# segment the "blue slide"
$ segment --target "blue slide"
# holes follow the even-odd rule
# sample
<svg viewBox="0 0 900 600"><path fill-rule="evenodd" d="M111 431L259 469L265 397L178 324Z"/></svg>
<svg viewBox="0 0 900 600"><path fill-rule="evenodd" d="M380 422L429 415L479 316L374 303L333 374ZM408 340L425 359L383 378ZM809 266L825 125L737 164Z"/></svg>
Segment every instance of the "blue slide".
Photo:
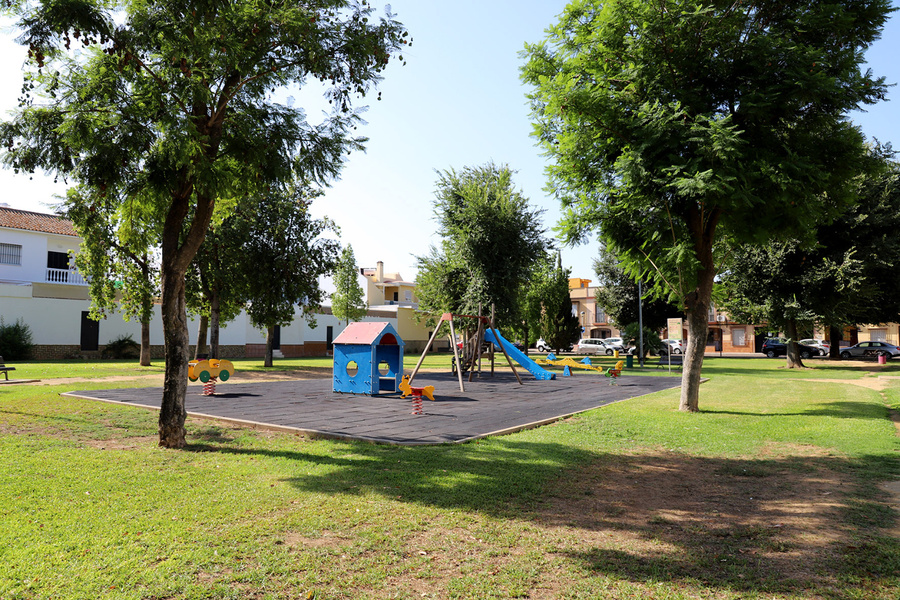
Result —
<svg viewBox="0 0 900 600"><path fill-rule="evenodd" d="M505 349L511 360L514 360L528 371L539 380L551 380L555 379L555 374L545 369L532 360L524 353L510 343L497 332L497 339L495 339L491 329L485 329L484 336L485 341L492 343L502 349Z"/></svg>

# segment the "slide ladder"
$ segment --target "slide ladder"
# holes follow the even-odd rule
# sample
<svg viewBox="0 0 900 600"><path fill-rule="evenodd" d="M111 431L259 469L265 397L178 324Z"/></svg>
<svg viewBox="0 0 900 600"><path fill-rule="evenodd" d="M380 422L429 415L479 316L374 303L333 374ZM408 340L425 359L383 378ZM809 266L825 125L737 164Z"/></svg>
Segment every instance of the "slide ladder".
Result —
<svg viewBox="0 0 900 600"><path fill-rule="evenodd" d="M555 374L543 368L512 344L507 341L498 331L496 340L490 328L484 331L484 340L493 344L506 351L510 358L515 361L533 375L537 380L551 380L556 378Z"/></svg>

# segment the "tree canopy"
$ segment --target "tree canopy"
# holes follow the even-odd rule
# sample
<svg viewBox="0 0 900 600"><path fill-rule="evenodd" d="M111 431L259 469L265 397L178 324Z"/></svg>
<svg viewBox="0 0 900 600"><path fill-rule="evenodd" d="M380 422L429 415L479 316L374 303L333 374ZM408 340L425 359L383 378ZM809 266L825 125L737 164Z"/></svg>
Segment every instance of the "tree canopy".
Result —
<svg viewBox="0 0 900 600"><path fill-rule="evenodd" d="M666 326L667 319L681 314L681 308L663 299L650 297L645 293L653 288L652 277L647 276L642 281L641 292L645 298L639 302L639 288L635 280L630 277L616 257L605 248L601 247L599 255L594 261L594 272L598 279L598 285L595 297L597 304L602 307L610 319L621 328L639 321L639 304L641 308L641 315L644 326L651 329L658 330Z"/></svg>
<svg viewBox="0 0 900 600"><path fill-rule="evenodd" d="M352 246L348 244L342 251L335 270L334 283L336 290L332 295L332 314L337 318L346 322L357 321L366 316L368 307L366 301L364 291L358 281L359 273Z"/></svg>
<svg viewBox="0 0 900 600"><path fill-rule="evenodd" d="M858 201L840 217L816 227L813 244L804 244L797 239L760 245L745 245L734 249L722 277L722 284L727 293L726 308L733 317L748 323L764 323L788 333L791 343L787 358L789 367L801 365L796 346L798 325L814 324L838 331L848 324L895 322L900 314L900 243L896 234L900 226L900 166L892 159L890 150L877 147L870 154L868 171L857 179ZM839 355L838 340L832 339L834 355Z"/></svg>
<svg viewBox="0 0 900 600"><path fill-rule="evenodd" d="M367 0L324 0L300 3L218 2L206 0L125 2L90 0L20 0L5 4L4 13L14 17L22 34L18 41L29 48L21 106L12 119L0 124L5 163L17 171L43 169L78 183L88 207L112 216L115 207L131 202L142 203L160 250L163 325L166 351L166 373L159 422L161 447L183 447L188 354L184 277L217 209L227 212L244 198L266 194L296 178L322 184L338 173L347 152L361 148L365 140L352 134L360 119L352 101L372 90L389 62L409 40L405 30L390 13L377 20ZM282 87L303 88L309 84L320 85L335 109L318 124L308 122L303 108L277 102L272 92Z"/></svg>
<svg viewBox="0 0 900 600"><path fill-rule="evenodd" d="M596 231L635 277L651 269L655 283L686 311L690 339L706 339L708 308L718 267L716 247L729 238L744 243L791 236L805 238L815 224L839 214L854 198L848 182L858 173L863 152L863 136L845 117L849 111L885 98L885 81L861 70L865 49L877 38L892 8L887 0L820 3L716 0L698 4L679 0L572 0L544 41L526 46L523 79L535 88L530 95L536 136L552 163L548 166L549 187L563 204L564 216L561 226L569 242L577 242ZM680 409L697 412L704 345L687 345Z"/></svg>
<svg viewBox="0 0 900 600"><path fill-rule="evenodd" d="M321 236L335 227L327 219L313 219L308 209L313 199L321 195L321 191L299 184L292 187L289 194L274 192L260 198L248 220L250 224L242 253L244 280L244 294L248 302L246 309L252 325L267 330L267 344L265 366L272 366L272 334L275 326L286 326L294 320L298 306L301 316L311 323L315 322L314 315L326 295L320 284L321 277L332 272L336 266L340 246L337 241Z"/></svg>
<svg viewBox="0 0 900 600"><path fill-rule="evenodd" d="M459 172L452 169L440 173L436 191L435 216L439 226L438 233L442 238L440 249L432 247L429 254L417 257L418 264L417 291L420 310L434 314L449 312L464 314L477 314L479 307L486 312L495 307L498 326L518 327L521 317L519 295L523 281L549 247L541 221L542 211L531 207L526 199L513 185L511 168L490 163L479 167L467 167Z"/></svg>

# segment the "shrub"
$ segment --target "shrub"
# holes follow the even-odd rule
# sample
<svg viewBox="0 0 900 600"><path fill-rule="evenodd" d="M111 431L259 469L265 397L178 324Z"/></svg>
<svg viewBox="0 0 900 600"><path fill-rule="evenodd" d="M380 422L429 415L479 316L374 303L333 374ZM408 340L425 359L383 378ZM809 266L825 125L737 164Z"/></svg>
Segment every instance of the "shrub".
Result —
<svg viewBox="0 0 900 600"><path fill-rule="evenodd" d="M644 355L653 354L657 354L663 349L664 345L656 332L644 326L643 331L643 345ZM624 341L626 346L633 345L637 349L638 343L639 328L637 323L631 323L622 329L620 334Z"/></svg>
<svg viewBox="0 0 900 600"><path fill-rule="evenodd" d="M139 358L141 347L139 343L134 340L130 334L121 336L109 342L105 347L101 353L101 358L127 359Z"/></svg>
<svg viewBox="0 0 900 600"><path fill-rule="evenodd" d="M32 335L29 326L20 319L13 324L6 324L1 316L0 319L0 355L6 360L14 361L27 359L31 356L32 342Z"/></svg>

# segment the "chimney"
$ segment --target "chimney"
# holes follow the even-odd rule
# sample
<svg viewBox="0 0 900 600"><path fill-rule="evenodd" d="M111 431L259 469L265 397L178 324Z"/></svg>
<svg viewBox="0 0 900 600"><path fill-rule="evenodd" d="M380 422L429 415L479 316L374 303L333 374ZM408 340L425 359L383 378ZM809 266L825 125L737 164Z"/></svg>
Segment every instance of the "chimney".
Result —
<svg viewBox="0 0 900 600"><path fill-rule="evenodd" d="M384 283L384 267L382 261L378 261L376 264L375 283Z"/></svg>

